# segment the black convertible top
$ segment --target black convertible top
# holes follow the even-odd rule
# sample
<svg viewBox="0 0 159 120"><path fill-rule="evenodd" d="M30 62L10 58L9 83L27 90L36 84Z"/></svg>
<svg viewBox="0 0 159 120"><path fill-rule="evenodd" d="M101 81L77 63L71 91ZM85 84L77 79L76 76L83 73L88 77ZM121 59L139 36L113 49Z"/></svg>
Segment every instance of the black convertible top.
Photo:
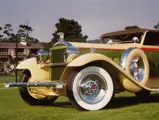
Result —
<svg viewBox="0 0 159 120"><path fill-rule="evenodd" d="M106 33L102 34L100 38L102 39L105 38L112 36L116 36L130 34L132 34L135 33L133 34L137 33L141 33L147 31L154 32L158 32L159 34L159 30L155 30L142 28L136 28L134 29L130 29L118 31Z"/></svg>

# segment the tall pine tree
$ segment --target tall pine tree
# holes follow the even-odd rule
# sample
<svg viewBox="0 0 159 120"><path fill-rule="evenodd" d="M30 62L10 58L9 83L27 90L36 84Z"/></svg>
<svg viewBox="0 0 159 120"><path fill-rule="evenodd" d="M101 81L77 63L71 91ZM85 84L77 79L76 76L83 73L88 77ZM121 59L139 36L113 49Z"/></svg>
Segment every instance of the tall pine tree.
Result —
<svg viewBox="0 0 159 120"><path fill-rule="evenodd" d="M87 35L83 35L82 32L82 26L78 24L80 23L76 22L78 21L66 19L64 18L60 18L58 23L55 24L55 26L57 30L52 34L53 36L52 40L51 41L52 45L53 44L58 41L59 36L57 35L59 32L63 32L64 33L64 37L65 41L69 41L80 42L85 42L88 37Z"/></svg>

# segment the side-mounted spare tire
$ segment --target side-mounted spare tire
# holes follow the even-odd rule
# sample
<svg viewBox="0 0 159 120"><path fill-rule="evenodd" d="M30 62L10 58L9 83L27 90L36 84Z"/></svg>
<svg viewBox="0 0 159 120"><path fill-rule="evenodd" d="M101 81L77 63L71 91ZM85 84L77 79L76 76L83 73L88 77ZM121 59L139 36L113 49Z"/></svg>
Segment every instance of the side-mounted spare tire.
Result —
<svg viewBox="0 0 159 120"><path fill-rule="evenodd" d="M129 75L130 75L141 84L144 85L146 85L147 82L149 77L149 65L147 57L144 52L141 49L133 47L132 48L128 48L127 51L126 49L122 55L121 60L121 65Z"/></svg>
<svg viewBox="0 0 159 120"><path fill-rule="evenodd" d="M137 81L141 84L143 85L147 85L146 84L149 78L149 65L147 57L144 52L141 49L133 47L132 48L128 48L127 51L126 49L122 55L121 60L121 65L129 75L130 75ZM139 98L145 97L144 98L150 94L150 91L143 89L142 90L134 94Z"/></svg>

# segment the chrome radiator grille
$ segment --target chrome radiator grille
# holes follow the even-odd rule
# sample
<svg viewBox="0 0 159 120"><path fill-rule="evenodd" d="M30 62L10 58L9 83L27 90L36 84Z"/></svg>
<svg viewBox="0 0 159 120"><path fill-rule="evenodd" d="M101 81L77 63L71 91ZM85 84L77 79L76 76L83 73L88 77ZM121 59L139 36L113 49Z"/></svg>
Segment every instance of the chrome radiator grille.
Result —
<svg viewBox="0 0 159 120"><path fill-rule="evenodd" d="M66 49L52 49L51 52L51 63L64 63L64 50Z"/></svg>
<svg viewBox="0 0 159 120"><path fill-rule="evenodd" d="M67 65L63 63L65 62L64 59L64 52L67 47L65 46L56 46L55 48L51 48L50 53L51 51L50 62L54 65L52 66L51 67L50 72L51 80L55 81L53 80L59 80L66 66Z"/></svg>

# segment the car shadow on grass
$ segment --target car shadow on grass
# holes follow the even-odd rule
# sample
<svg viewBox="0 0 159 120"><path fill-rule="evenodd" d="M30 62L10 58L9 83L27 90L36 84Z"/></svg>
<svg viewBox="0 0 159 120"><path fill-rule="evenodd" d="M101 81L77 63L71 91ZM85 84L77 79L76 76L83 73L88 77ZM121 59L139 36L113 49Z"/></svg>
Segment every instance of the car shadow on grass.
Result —
<svg viewBox="0 0 159 120"><path fill-rule="evenodd" d="M69 102L55 102L55 104L54 102L52 106L55 107L68 108L73 108L72 104Z"/></svg>
<svg viewBox="0 0 159 120"><path fill-rule="evenodd" d="M139 98L141 99L134 97L136 96L124 96L116 97L112 100L111 101L104 109L114 109L128 107L133 106L138 104L142 104L153 103L159 102L159 94L151 94L151 95L143 99ZM52 107L67 108L73 108L72 104L71 103L66 101L67 102L58 102L58 101L54 103L50 106Z"/></svg>
<svg viewBox="0 0 159 120"><path fill-rule="evenodd" d="M121 108L128 107L139 104L155 103L159 102L159 94L151 94L151 95L145 98L138 98L135 96L128 96L116 97L112 100L108 106L103 109L110 109Z"/></svg>

